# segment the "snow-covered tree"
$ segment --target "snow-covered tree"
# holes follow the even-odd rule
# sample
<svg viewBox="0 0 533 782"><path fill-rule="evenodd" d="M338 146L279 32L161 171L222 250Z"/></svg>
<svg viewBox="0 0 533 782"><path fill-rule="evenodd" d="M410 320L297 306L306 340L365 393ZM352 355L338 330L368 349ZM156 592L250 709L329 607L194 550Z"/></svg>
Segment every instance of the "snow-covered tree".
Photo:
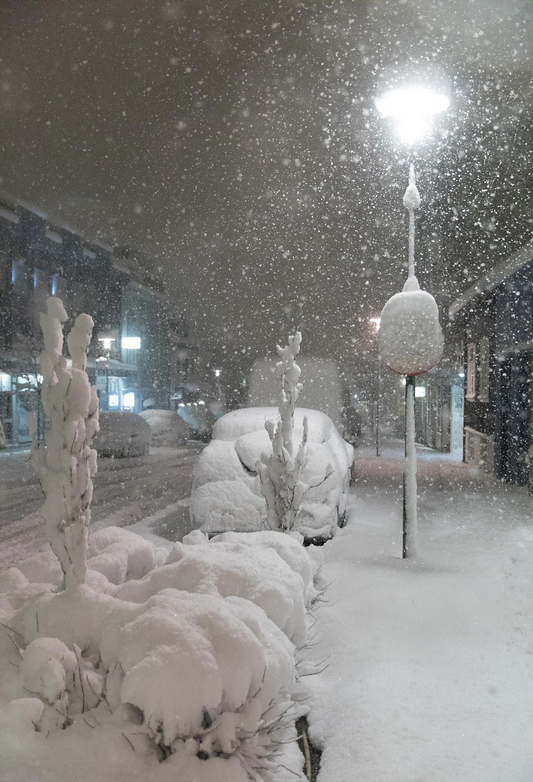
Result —
<svg viewBox="0 0 533 782"><path fill-rule="evenodd" d="M299 379L301 371L295 360L295 356L299 353L302 333L298 332L288 338L288 345L282 349L278 344L277 350L281 360L276 365L281 381L281 393L279 407L279 419L266 421L265 426L272 443L272 453L263 453L257 466L261 484L261 490L267 503L267 524L272 529L279 529L287 532L291 531L294 527L302 499L308 487L301 479L302 474L308 460L307 438L308 434L307 416L303 421L303 436L296 448L293 436L295 406L302 387Z"/></svg>
<svg viewBox="0 0 533 782"><path fill-rule="evenodd" d="M90 446L98 430L98 402L95 386L90 386L86 371L87 350L91 339L93 320L88 314L79 314L67 338L68 349L71 357L71 367L63 355L63 324L69 319L60 299L50 296L47 300L47 312L39 314L44 341L44 348L40 357L42 379L42 403L50 425L43 443L32 442L32 463L38 476L46 498L42 511L46 524L47 540L60 562L64 575L63 588L74 587L85 582L87 544L93 488L92 480L97 468L96 451Z"/></svg>

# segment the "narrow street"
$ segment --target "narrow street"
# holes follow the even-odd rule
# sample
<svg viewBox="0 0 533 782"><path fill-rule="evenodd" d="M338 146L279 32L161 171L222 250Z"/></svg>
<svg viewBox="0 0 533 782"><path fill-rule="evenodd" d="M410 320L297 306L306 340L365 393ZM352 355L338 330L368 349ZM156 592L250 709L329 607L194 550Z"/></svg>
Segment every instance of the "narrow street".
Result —
<svg viewBox="0 0 533 782"><path fill-rule="evenodd" d="M92 508L92 527L96 529L107 525L129 526L190 496L193 469L202 447L196 443L191 443L185 448L152 448L148 456L123 459L99 459ZM43 500L43 494L29 462L29 450L16 453L3 453L0 459L0 569L8 567L38 551L46 544L43 520L39 513Z"/></svg>

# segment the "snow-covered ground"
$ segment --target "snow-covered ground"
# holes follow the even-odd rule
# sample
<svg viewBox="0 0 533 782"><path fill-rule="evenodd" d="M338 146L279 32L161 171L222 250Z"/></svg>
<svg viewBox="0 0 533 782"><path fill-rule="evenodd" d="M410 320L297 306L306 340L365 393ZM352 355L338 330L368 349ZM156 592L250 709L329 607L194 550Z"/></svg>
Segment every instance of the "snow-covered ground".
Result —
<svg viewBox="0 0 533 782"><path fill-rule="evenodd" d="M176 540L190 530L188 499L191 488L193 469L203 445L190 443L184 448L164 447L151 448L148 456L120 459L99 458L92 507L92 530L111 525L129 526L147 519L152 520L161 534L168 535L163 526L176 528ZM43 493L30 463L29 450L12 453L0 451L0 570L17 562L47 546L43 520L38 512L44 501Z"/></svg>
<svg viewBox="0 0 533 782"><path fill-rule="evenodd" d="M312 609L316 620L307 643L308 675L310 738L323 750L319 782L531 782L533 773L533 594L531 499L525 489L506 485L428 449L419 449L419 557L411 560L401 560L401 481L402 443L385 444L378 459L366 448L356 449L355 481L348 525L316 553L325 554L321 577L328 585L323 602ZM181 506L185 499L159 509L146 464L140 465L132 484L144 486L146 507L152 510L134 529L162 534L169 508ZM155 771L173 774L170 765L131 765L131 748L126 737L107 782ZM211 556L228 551L228 567L238 566L239 578L244 578L241 545L230 539L207 546ZM178 547L165 572L176 579L203 546ZM193 769L198 782L211 782L217 770L201 763ZM131 611L141 582L131 582L121 588ZM155 572L144 581L143 600L160 586ZM58 765L55 782L70 780L69 772ZM84 743L95 732L80 724ZM111 512L94 526L114 518ZM162 458L153 465L162 473ZM226 767L230 776L241 769Z"/></svg>
<svg viewBox="0 0 533 782"><path fill-rule="evenodd" d="M401 444L396 447L384 448L380 459L363 447L356 452L356 480L351 518L346 528L325 545L323 575L330 584L324 604L317 610L316 636L310 653L322 672L308 680L313 689L310 718L312 739L324 749L318 782L530 782L533 777L533 551L532 499L525 489L501 484L424 448L419 453L419 557L415 560L401 560Z"/></svg>

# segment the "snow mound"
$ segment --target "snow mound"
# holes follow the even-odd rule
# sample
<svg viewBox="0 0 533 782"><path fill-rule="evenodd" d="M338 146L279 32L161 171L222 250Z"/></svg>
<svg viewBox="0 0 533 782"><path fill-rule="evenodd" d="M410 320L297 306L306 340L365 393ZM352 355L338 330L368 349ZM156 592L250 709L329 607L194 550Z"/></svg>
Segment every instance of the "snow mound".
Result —
<svg viewBox="0 0 533 782"><path fill-rule="evenodd" d="M24 678L24 684L27 691L41 695L49 704L53 704L65 691L68 685L72 685L77 664L76 654L57 638L40 637L31 642L22 653L22 660L20 666L20 672Z"/></svg>
<svg viewBox="0 0 533 782"><path fill-rule="evenodd" d="M167 553L166 549L156 547L153 543L126 529L115 527L107 527L92 534L88 550L88 568L104 575L108 581L114 584L121 584L130 579L140 579L166 559Z"/></svg>
<svg viewBox="0 0 533 782"><path fill-rule="evenodd" d="M198 546L176 543L170 553L166 565L153 571L140 581L128 581L114 593L120 599L140 603L161 591L168 588L226 597L231 595L245 598L263 608L268 617L298 646L305 642L305 589L302 577L291 569L273 548L262 547L261 550L239 542L222 542Z"/></svg>
<svg viewBox="0 0 533 782"><path fill-rule="evenodd" d="M266 522L266 506L263 498L246 484L238 480L231 481L217 481L213 483L207 483L197 488L191 496L191 518L196 522L201 521L201 527L205 532L218 533L225 530L246 531L259 530Z"/></svg>
<svg viewBox="0 0 533 782"><path fill-rule="evenodd" d="M60 574L46 553L2 576L5 584L23 606L5 615L0 631L0 756L9 782L92 782L96 779L126 782L148 779L158 782L232 782L301 780L302 757L296 744L295 719L306 709L298 705L301 688L295 676L295 647L306 644L306 603L312 594L312 564L300 541L279 533L230 534L214 542L197 529L169 551L168 564L160 565L160 552L153 544L126 530L111 527L95 533L90 544L87 575L90 583L54 592Z"/></svg>
<svg viewBox="0 0 533 782"><path fill-rule="evenodd" d="M175 411L170 410L148 409L139 414L150 426L152 432L151 443L153 446L182 447L186 445L189 437L189 429L186 423Z"/></svg>
<svg viewBox="0 0 533 782"><path fill-rule="evenodd" d="M247 533L226 532L213 538L211 542L215 544L224 543L238 543L254 547L273 549L293 571L302 578L306 603L307 606L316 594L313 585L313 565L308 554L308 549L304 548L299 540L276 531L265 530Z"/></svg>
<svg viewBox="0 0 533 782"><path fill-rule="evenodd" d="M141 606L129 607L133 618L119 628L112 618L104 624L102 632L102 659L107 669L113 671L118 665L123 676L120 686L120 701L136 705L143 713L145 723L161 735L166 746L185 751L183 736L205 736L198 744L197 752L203 750L209 755L220 752L231 754L244 735L259 730L260 716L268 707L271 700L283 694L288 699L294 686L292 648L283 634L249 601L227 602L217 595L195 594L168 589L154 596Z"/></svg>
<svg viewBox="0 0 533 782"><path fill-rule="evenodd" d="M403 291L391 297L384 306L381 315L380 329L378 333L379 350L381 359L391 370L399 374L416 375L428 371L441 360L443 349L443 335L439 322L437 305L434 298L427 292L419 290L417 279L411 276L406 282Z"/></svg>

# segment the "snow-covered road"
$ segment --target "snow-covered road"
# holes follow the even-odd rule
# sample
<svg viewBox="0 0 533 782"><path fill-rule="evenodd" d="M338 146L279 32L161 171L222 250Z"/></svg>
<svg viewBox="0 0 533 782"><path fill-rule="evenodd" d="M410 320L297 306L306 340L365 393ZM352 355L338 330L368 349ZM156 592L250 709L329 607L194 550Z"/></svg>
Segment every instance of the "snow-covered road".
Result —
<svg viewBox="0 0 533 782"><path fill-rule="evenodd" d="M152 448L148 456L122 459L99 459L92 508L92 527L97 528L108 525L129 526L185 499L190 495L193 469L202 446L191 442L186 448ZM7 567L37 551L46 544L43 523L38 511L43 502L43 495L29 462L29 451L0 456L0 569Z"/></svg>
<svg viewBox="0 0 533 782"><path fill-rule="evenodd" d="M472 473L466 465L438 459L434 453L421 454L419 477L419 558L401 560L401 454L385 451L380 460L361 449L357 455L354 503L349 523L324 549L324 576L331 585L317 614L317 636L311 653L323 672L309 679L314 692L310 718L312 739L324 747L319 782L527 782L533 779L533 601L531 501L527 490Z"/></svg>

